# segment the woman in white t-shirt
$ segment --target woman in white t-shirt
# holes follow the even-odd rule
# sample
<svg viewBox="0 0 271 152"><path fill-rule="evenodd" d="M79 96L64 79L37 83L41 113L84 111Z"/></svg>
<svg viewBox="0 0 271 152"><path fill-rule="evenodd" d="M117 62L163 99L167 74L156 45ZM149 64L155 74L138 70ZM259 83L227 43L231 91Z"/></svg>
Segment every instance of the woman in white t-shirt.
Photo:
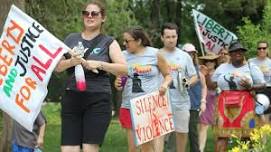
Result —
<svg viewBox="0 0 271 152"><path fill-rule="evenodd" d="M240 43L236 41L230 45L229 50L230 59L229 63L225 63L219 66L215 71L212 77L212 81L222 90L217 99L217 105L216 109L215 122L214 130L216 138L216 144L215 151L226 151L227 143L227 139L233 135L243 138L248 138L251 130L258 126L260 122L254 111L255 107L255 103L252 96L250 92L252 90L258 89L264 86L265 81L262 73L257 66L252 64L248 64L245 59L245 53L247 50Z"/></svg>

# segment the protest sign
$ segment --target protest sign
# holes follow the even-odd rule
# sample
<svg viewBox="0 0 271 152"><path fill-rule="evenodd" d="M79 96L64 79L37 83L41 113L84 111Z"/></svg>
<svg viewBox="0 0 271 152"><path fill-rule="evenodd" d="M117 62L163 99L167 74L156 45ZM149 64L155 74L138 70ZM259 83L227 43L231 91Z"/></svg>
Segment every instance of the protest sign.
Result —
<svg viewBox="0 0 271 152"><path fill-rule="evenodd" d="M14 119L28 130L32 131L33 124L41 108L41 105L47 94L47 85L50 79L52 73L55 67L63 55L63 54L67 52L69 48L45 29L43 26L20 10L16 6L12 5L4 25L3 32L0 39L0 108L7 113Z"/></svg>
<svg viewBox="0 0 271 152"><path fill-rule="evenodd" d="M198 37L201 43L203 43L206 51L210 51L216 53L218 53L222 48L226 47L233 41L237 40L237 36L236 35L225 28L212 19L205 15L200 12L193 10L193 14L195 27L197 34Z"/></svg>
<svg viewBox="0 0 271 152"><path fill-rule="evenodd" d="M136 145L140 145L147 142L166 134L171 132L174 131L173 117L170 103L167 95L161 96L159 95L159 91L158 91L146 95L135 98L131 100L131 113L133 126L133 130L134 132Z"/></svg>

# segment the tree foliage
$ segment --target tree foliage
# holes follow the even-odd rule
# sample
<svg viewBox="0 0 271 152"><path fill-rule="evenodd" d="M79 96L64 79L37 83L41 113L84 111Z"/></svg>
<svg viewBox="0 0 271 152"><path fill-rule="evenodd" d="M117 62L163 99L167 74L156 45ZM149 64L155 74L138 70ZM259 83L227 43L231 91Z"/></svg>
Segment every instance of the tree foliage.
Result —
<svg viewBox="0 0 271 152"><path fill-rule="evenodd" d="M238 31L239 36L246 46L253 48L260 34L262 30L269 32L262 32L262 33L266 38L270 32L270 18L271 18L268 13L262 13L267 0L185 0L101 0L107 3L107 20L103 28L108 35L111 35L121 42L122 33L127 27L139 25L143 27L149 34L154 46L158 48L162 46L160 39L160 30L163 23L168 22L175 22L179 27L179 43L191 42L196 45L199 43L194 29L193 19L191 13L192 9L196 9L202 12L212 18L225 27L235 33ZM45 1L41 0L26 0L26 12L36 19L52 33L63 40L68 33L75 32L80 32L82 29L82 21L81 14L82 6L89 0L49 0ZM51 82L55 86L49 85L49 98L54 94L59 94L61 86L63 83L62 79L66 76L62 74L54 74ZM235 28L239 26L243 28Z"/></svg>
<svg viewBox="0 0 271 152"><path fill-rule="evenodd" d="M70 33L75 32L81 32L83 28L83 24L82 19L81 12L83 8L84 4L88 2L88 0L49 0L45 1L41 0L26 0L26 12L31 16L42 24L47 29L57 37L62 40ZM114 37L118 40L120 40L122 35L123 30L130 26L138 24L134 17L134 15L128 7L129 1L127 0L123 0L119 1L115 0L104 0L107 7L107 16L105 24L103 28L105 33ZM53 73L52 77L48 86L49 91L47 97L47 101L59 101L63 92L65 84L65 80L67 79L67 75L64 73Z"/></svg>
<svg viewBox="0 0 271 152"><path fill-rule="evenodd" d="M242 26L238 26L238 36L239 38L242 42L248 49L249 50L248 55L250 57L255 56L256 54L257 42L261 40L265 40L269 42L270 45L271 33L271 21L270 23L271 17L271 13L270 15L271 7L271 0L267 0L266 5L263 12L263 19L258 23L260 24L253 24L251 20L247 18L243 18L244 25Z"/></svg>
<svg viewBox="0 0 271 152"><path fill-rule="evenodd" d="M106 3L108 7L107 19L106 20L104 29L106 33L114 37L121 42L122 34L126 28L139 24L135 17L134 13L128 8L129 4L129 1L127 0L115 1L117 0L107 0Z"/></svg>
<svg viewBox="0 0 271 152"><path fill-rule="evenodd" d="M203 0L204 6L203 14L204 13L210 16L209 17L213 18L222 25L234 32L238 29L235 27L242 25L242 18L244 17L248 17L251 21L253 23L258 23L261 21L264 7L266 2L266 0Z"/></svg>

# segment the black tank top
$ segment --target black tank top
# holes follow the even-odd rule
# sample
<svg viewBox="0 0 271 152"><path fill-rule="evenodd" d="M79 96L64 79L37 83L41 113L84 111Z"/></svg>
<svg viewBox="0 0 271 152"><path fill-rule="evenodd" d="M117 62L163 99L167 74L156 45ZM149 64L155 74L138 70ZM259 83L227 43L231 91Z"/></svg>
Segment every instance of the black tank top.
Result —
<svg viewBox="0 0 271 152"><path fill-rule="evenodd" d="M109 54L109 47L112 42L113 42L113 38L105 35L101 34L97 36L91 40L86 40L81 37L81 33L73 33L66 37L64 41L65 44L72 49L73 47L77 45L80 40L83 44L85 48L89 48L91 50L86 52L87 54L88 52L86 59L89 60L95 60L107 62L111 63L111 60ZM96 92L111 93L111 86L109 77L109 73L102 71L99 70L99 74L93 73L93 72L86 69L84 69L87 86L86 92ZM69 76L69 78L66 85L66 90L72 90L77 91L76 87L76 83L74 71L74 67L72 67L66 70ZM66 54L64 55L66 59L70 58L70 54Z"/></svg>

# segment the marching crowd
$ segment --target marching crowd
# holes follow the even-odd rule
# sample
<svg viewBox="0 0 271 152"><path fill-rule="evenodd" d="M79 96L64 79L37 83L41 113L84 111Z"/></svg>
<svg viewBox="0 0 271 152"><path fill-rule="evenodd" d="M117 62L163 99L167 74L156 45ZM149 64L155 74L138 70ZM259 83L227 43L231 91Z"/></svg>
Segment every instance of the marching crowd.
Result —
<svg viewBox="0 0 271 152"><path fill-rule="evenodd" d="M269 46L267 41L260 41L257 45L257 57L247 60L245 56L247 49L238 41L232 42L228 48L221 49L217 55L207 51L206 55L198 57L198 51L192 43L185 43L182 48L177 48L178 28L174 23L165 23L161 29L161 40L164 46L158 49L153 47L149 38L142 28L138 27L130 28L123 33L123 44L127 50L122 51L118 42L111 37L102 33L102 26L106 19L106 9L99 1L93 1L86 4L82 13L84 28L82 32L69 34L63 42L72 49L80 42L88 49L83 57L73 50L63 56L55 70L57 72L67 71L70 77L66 83L65 93L61 103L61 152L80 152L81 148L85 152L98 152L104 140L105 135L111 120L111 88L109 73L117 76L114 85L118 91L122 91L122 100L119 119L122 128L126 130L128 142L128 152L140 151L145 152L185 152L189 140L191 152L203 152L206 144L208 127L213 128L216 143L214 152L226 151L229 136L235 134L245 140L249 138L249 134L252 129L268 122L268 118L264 114L266 109L255 111L256 106L262 106L252 92L259 94L265 94L270 100L271 72L271 60L267 55ZM158 90L161 96L168 92L173 114L175 130L174 132L145 143L138 147L135 144L130 109L130 100L136 97L148 94ZM13 151L29 152L42 145L46 121L41 112L35 123L35 131L30 132L15 123L14 130ZM81 64L84 69L87 86L86 90L82 92L77 90L75 81L74 66ZM181 81L185 78L185 82Z"/></svg>

